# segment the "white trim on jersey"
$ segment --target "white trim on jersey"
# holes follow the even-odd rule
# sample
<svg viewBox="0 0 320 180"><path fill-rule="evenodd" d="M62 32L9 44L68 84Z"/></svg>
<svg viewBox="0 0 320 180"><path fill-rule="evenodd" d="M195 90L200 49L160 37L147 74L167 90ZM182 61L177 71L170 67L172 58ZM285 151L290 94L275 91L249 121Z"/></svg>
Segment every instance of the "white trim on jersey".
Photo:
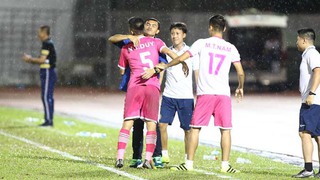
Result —
<svg viewBox="0 0 320 180"><path fill-rule="evenodd" d="M46 116L47 120L53 120L51 119L50 118L50 111L49 107L50 108L48 104L48 97L47 99L48 94L49 78L49 69L46 69L46 75L45 84L44 99L45 106L44 109L45 107Z"/></svg>

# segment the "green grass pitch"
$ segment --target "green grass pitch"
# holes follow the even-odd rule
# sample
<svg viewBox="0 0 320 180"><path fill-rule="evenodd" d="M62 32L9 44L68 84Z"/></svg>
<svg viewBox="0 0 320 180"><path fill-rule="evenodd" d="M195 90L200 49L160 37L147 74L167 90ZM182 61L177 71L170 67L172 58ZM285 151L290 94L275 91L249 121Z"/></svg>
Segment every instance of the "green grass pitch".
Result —
<svg viewBox="0 0 320 180"><path fill-rule="evenodd" d="M118 129L110 128L88 123L65 116L55 116L55 128L41 128L36 126L41 122L43 115L37 111L22 110L10 108L0 107L0 132L16 136L72 155L87 160L81 161L74 160L56 153L45 150L31 144L0 134L0 179L108 179L130 179L96 166L94 163L98 163L113 169L115 161ZM128 144L126 154L125 167L119 170L135 176L146 179L195 179L199 180L204 179L221 179L222 175L228 176L229 179L290 179L291 175L297 173L301 168L254 155L232 151L230 163L238 169L241 170L241 174L223 174L219 172L220 161L203 160L203 155L209 155L211 151L215 149L221 151L219 147L199 146L197 152L195 162L195 168L204 172L180 172L172 171L168 168L152 170L142 170L129 168L128 164L132 154L131 144ZM169 145L169 149L171 160L170 165L176 165L184 162L184 146L182 142L174 140L170 140ZM106 138L84 137L76 136L77 132L85 131L103 133L107 134ZM239 164L235 162L238 157L244 158L250 160L252 164Z"/></svg>

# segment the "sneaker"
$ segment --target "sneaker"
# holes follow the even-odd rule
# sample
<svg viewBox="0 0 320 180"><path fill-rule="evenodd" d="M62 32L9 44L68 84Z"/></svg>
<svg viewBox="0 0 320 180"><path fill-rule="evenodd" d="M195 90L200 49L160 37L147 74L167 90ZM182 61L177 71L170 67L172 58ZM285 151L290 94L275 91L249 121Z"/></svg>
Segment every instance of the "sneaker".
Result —
<svg viewBox="0 0 320 180"><path fill-rule="evenodd" d="M38 125L41 127L52 127L53 125L53 123L47 122L43 122L45 123Z"/></svg>
<svg viewBox="0 0 320 180"><path fill-rule="evenodd" d="M318 173L313 176L316 178L320 178L320 170Z"/></svg>
<svg viewBox="0 0 320 180"><path fill-rule="evenodd" d="M153 157L154 166L157 168L164 168L163 161L161 157L162 156L157 156L159 157Z"/></svg>
<svg viewBox="0 0 320 180"><path fill-rule="evenodd" d="M294 178L305 178L314 177L315 175L314 171L312 170L311 172L307 171L305 169L301 171L297 174L292 176Z"/></svg>
<svg viewBox="0 0 320 180"><path fill-rule="evenodd" d="M136 167L139 169L144 169L142 168L149 169L156 169L153 164L152 160L148 161L149 160L145 160L145 161Z"/></svg>
<svg viewBox="0 0 320 180"><path fill-rule="evenodd" d="M162 161L163 163L167 164L171 161L170 160L169 156L162 156Z"/></svg>
<svg viewBox="0 0 320 180"><path fill-rule="evenodd" d="M221 168L221 172L224 173L240 173L240 171L235 169L230 165L228 166L230 167L225 168Z"/></svg>
<svg viewBox="0 0 320 180"><path fill-rule="evenodd" d="M194 169L192 168L187 168L185 163L183 163L177 166L172 167L169 169L176 171L191 171Z"/></svg>
<svg viewBox="0 0 320 180"><path fill-rule="evenodd" d="M118 159L116 162L115 167L118 168L122 168L123 166L123 159Z"/></svg>
<svg viewBox="0 0 320 180"><path fill-rule="evenodd" d="M131 159L129 167L133 168L137 168L138 165L142 164L142 160L140 159Z"/></svg>

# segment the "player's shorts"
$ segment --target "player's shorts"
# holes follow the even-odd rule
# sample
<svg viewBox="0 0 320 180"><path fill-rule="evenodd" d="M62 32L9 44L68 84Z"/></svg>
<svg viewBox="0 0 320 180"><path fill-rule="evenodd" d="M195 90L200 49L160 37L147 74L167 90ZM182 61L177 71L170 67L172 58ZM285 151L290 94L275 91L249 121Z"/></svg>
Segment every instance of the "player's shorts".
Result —
<svg viewBox="0 0 320 180"><path fill-rule="evenodd" d="M161 108L160 113L161 117L159 122L162 123L166 123L170 125L171 126L177 111L180 123L180 127L184 130L190 130L190 123L191 121L194 108L194 100L192 99L179 99L171 98L164 96L162 98Z"/></svg>
<svg viewBox="0 0 320 180"><path fill-rule="evenodd" d="M231 129L232 127L232 118L231 103L231 99L229 96L219 95L199 95L198 97L197 95L197 100L194 112L190 126L193 127L204 127L208 126L212 115L213 117L214 115L214 125L222 129Z"/></svg>
<svg viewBox="0 0 320 180"><path fill-rule="evenodd" d="M159 104L160 92L158 88L154 86L134 86L136 87L129 88L126 95L124 109L124 120L136 119L140 119L144 120L157 122L158 120L159 108Z"/></svg>
<svg viewBox="0 0 320 180"><path fill-rule="evenodd" d="M304 103L303 103L300 110L299 127L299 132L307 131L308 132L314 137L315 136L320 136L320 105L312 105L310 106Z"/></svg>

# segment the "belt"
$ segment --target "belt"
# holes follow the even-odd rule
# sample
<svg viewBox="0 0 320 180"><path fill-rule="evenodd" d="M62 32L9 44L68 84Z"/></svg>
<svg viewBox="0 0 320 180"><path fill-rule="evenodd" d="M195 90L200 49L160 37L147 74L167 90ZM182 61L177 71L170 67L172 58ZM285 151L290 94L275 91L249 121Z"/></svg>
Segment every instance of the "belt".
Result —
<svg viewBox="0 0 320 180"><path fill-rule="evenodd" d="M40 64L40 68L43 69L48 69L52 66L49 64Z"/></svg>

